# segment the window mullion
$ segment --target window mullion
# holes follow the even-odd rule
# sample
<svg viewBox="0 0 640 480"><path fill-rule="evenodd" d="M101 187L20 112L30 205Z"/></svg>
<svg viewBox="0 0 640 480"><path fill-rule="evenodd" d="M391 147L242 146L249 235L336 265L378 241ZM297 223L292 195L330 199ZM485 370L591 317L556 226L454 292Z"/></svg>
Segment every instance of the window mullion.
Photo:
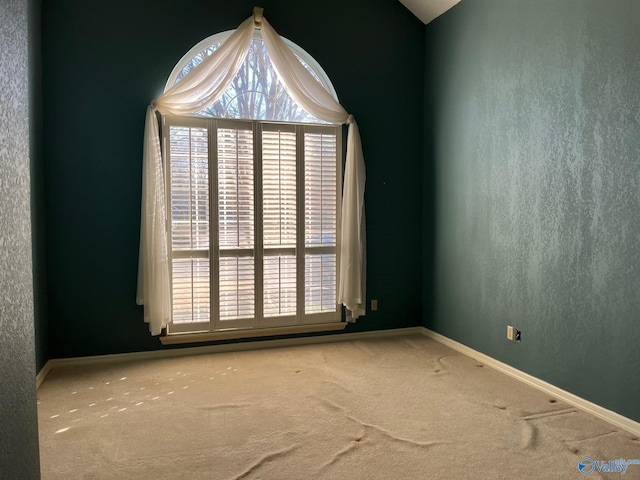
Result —
<svg viewBox="0 0 640 480"><path fill-rule="evenodd" d="M219 280L220 270L219 266L220 250L218 212L219 205L218 198L218 167L217 134L217 120L213 119L209 119L207 123L209 140L208 146L209 150L208 155L209 166L210 212L209 226L210 234L210 250L209 254L210 264L210 309L211 313L210 322L210 330L214 331L220 328L219 295Z"/></svg>
<svg viewBox="0 0 640 480"><path fill-rule="evenodd" d="M297 308L296 323L302 324L305 313L305 201L304 180L305 176L304 153L305 144L304 139L304 126L298 125L296 128L296 188L297 199L296 230L296 267L297 277L296 281L297 301Z"/></svg>
<svg viewBox="0 0 640 480"><path fill-rule="evenodd" d="M263 204L263 170L262 155L263 151L262 144L263 140L262 127L262 123L257 121L253 121L254 141L254 210L255 214L254 219L254 241L255 295L255 307L256 311L255 320L255 326L261 326L264 318L264 271Z"/></svg>

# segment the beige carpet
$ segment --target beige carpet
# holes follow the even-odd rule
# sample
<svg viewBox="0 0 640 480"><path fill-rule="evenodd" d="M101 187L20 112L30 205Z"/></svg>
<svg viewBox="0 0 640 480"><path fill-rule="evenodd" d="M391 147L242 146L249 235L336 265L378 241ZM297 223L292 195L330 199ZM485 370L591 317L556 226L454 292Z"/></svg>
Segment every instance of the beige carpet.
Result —
<svg viewBox="0 0 640 480"><path fill-rule="evenodd" d="M619 473L580 474L577 461L586 456L595 460L640 459L640 439L527 386L420 335L234 353L225 353L97 366L54 368L38 391L42 476L43 480L64 479L386 479L569 479L573 478L640 479L640 465L630 465L624 476Z"/></svg>

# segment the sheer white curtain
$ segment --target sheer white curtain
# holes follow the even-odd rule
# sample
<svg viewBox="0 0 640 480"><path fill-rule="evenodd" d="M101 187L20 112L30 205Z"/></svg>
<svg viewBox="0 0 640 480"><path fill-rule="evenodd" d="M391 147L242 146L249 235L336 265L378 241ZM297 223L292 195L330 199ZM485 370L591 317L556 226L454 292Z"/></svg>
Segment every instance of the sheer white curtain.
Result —
<svg viewBox="0 0 640 480"><path fill-rule="evenodd" d="M184 115L198 112L218 100L229 86L246 58L256 24L254 16L245 21L213 53L149 106L146 119L144 145L142 211L137 303L144 306L144 317L153 335L160 334L171 318L170 282L166 224L166 202L163 170L156 111L163 114ZM347 308L347 320L352 321L365 313L365 238L364 196L365 170L359 131L354 119L342 107L311 75L266 20L262 18L261 27L265 46L280 80L291 97L309 113L319 119L333 123L345 123L349 125L343 193L338 301Z"/></svg>

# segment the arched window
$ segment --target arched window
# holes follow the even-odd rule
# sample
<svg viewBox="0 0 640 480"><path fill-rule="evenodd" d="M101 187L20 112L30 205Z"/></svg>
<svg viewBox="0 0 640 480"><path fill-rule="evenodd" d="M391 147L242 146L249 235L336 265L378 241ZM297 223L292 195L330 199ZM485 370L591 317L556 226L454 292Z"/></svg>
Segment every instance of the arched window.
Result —
<svg viewBox="0 0 640 480"><path fill-rule="evenodd" d="M256 30L246 59L237 75L222 97L211 106L199 112L198 115L211 117L305 123L326 123L309 114L292 99L279 79L271 61L259 30ZM177 83L188 73L214 52L233 31L228 31L208 37L193 47L175 66L165 86L165 91ZM285 42L295 53L298 59L312 75L333 97L337 101L338 99L334 88L325 72L309 54L296 44L283 38Z"/></svg>
<svg viewBox="0 0 640 480"><path fill-rule="evenodd" d="M256 31L244 63L223 95L210 106L190 116L163 116L163 127L167 178L172 310L172 321L168 328L169 333L202 332L333 323L341 322L337 300L339 217L342 157L342 126L321 121L308 113L290 97L277 75L260 34ZM218 48L231 31L206 38L190 50L175 67L167 83L167 91ZM307 53L291 42L287 42L307 70L337 100L335 91L323 70Z"/></svg>

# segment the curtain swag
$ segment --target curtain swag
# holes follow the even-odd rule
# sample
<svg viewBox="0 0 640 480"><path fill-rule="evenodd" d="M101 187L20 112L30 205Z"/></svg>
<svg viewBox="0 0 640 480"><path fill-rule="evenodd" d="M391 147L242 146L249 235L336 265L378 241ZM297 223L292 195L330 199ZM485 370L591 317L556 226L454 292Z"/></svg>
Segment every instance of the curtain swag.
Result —
<svg viewBox="0 0 640 480"><path fill-rule="evenodd" d="M157 114L182 115L193 114L211 105L223 95L245 60L254 32L259 23L265 45L279 79L292 99L317 118L335 124L348 124L347 149L343 188L338 300L347 310L347 320L352 322L364 314L366 276L364 196L365 168L360 136L356 121L305 68L293 52L265 19L252 16L243 22L211 55L158 98L152 101L147 109L144 138L141 225L137 297L137 304L144 305L144 320L148 323L152 335L158 335L171 319L170 276L166 223L166 194Z"/></svg>

